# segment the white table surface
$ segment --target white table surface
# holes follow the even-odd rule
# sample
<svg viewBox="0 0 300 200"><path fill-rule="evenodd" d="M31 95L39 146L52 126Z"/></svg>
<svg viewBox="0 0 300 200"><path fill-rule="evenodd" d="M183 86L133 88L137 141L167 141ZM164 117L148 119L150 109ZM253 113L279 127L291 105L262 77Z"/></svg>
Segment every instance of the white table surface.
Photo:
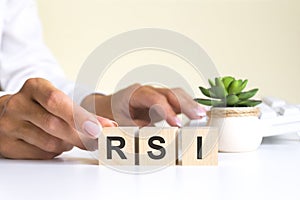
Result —
<svg viewBox="0 0 300 200"><path fill-rule="evenodd" d="M287 200L300 199L300 143L299 136L295 134L265 138L263 143L257 151L248 153L238 153L234 154L224 153L219 153L219 165L215 167L198 166L194 167L184 167L180 166L170 167L152 174L140 175L124 174L102 166L98 166L89 153L75 149L51 161L27 161L0 159L0 200L28 200L40 200L55 199L69 200L120 199L154 199L202 199L206 200L210 199L231 200L259 199L268 200L282 199Z"/></svg>

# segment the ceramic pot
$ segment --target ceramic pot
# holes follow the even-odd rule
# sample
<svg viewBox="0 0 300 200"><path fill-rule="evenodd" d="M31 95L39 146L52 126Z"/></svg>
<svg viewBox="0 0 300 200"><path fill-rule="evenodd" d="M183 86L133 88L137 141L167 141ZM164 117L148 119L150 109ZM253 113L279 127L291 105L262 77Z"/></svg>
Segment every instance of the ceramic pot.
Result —
<svg viewBox="0 0 300 200"><path fill-rule="evenodd" d="M259 109L255 107L241 107L237 108L213 108L208 112L209 120L208 125L219 128L219 152L242 152L253 151L257 149L261 143L262 139L263 131L263 126L258 117L259 115Z"/></svg>

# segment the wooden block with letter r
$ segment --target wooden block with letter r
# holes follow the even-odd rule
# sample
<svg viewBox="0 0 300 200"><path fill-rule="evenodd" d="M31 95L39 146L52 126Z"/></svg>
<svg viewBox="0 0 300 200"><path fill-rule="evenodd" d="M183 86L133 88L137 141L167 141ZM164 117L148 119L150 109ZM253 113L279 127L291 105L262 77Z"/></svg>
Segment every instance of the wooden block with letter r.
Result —
<svg viewBox="0 0 300 200"><path fill-rule="evenodd" d="M100 135L98 143L99 143L99 164L110 165L130 166L135 165L135 137L138 131L138 127L107 127L103 129L102 134Z"/></svg>
<svg viewBox="0 0 300 200"><path fill-rule="evenodd" d="M218 165L218 129L211 127L183 127L181 131L179 138L181 139L180 151L179 156L179 163L182 165Z"/></svg>
<svg viewBox="0 0 300 200"><path fill-rule="evenodd" d="M176 140L178 128L174 127L164 127L166 128L158 127L145 127L140 130L138 137L139 155L139 165L146 166L162 166L175 165L176 161L177 153L176 144Z"/></svg>

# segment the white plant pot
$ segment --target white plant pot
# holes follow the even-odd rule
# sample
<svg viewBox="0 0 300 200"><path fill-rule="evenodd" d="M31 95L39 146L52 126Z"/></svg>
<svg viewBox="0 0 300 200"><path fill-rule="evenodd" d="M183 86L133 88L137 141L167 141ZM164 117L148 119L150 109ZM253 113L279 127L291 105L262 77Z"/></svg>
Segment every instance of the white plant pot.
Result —
<svg viewBox="0 0 300 200"><path fill-rule="evenodd" d="M240 108L212 108L209 114L210 118L208 122L210 126L217 127L219 130L219 152L242 152L253 151L257 149L261 143L262 139L263 131L263 126L258 118L259 112L258 108L248 107L244 107Z"/></svg>

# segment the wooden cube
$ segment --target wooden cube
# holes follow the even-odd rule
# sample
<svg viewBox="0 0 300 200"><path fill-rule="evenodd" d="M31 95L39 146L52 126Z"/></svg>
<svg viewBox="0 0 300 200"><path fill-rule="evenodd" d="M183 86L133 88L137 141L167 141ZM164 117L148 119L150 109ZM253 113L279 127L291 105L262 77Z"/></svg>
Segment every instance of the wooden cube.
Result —
<svg viewBox="0 0 300 200"><path fill-rule="evenodd" d="M139 159L139 165L146 166L160 166L175 165L176 161L177 154L176 143L176 139L178 128L174 127L167 128L155 127L145 127L140 130L138 135Z"/></svg>
<svg viewBox="0 0 300 200"><path fill-rule="evenodd" d="M180 147L179 152L179 164L184 165L218 165L218 129L210 127L185 127L181 129L179 138L181 139L181 144L178 146Z"/></svg>
<svg viewBox="0 0 300 200"><path fill-rule="evenodd" d="M138 131L138 127L107 127L103 129L102 133L99 139L99 164L110 165L130 166L135 165L135 138Z"/></svg>

